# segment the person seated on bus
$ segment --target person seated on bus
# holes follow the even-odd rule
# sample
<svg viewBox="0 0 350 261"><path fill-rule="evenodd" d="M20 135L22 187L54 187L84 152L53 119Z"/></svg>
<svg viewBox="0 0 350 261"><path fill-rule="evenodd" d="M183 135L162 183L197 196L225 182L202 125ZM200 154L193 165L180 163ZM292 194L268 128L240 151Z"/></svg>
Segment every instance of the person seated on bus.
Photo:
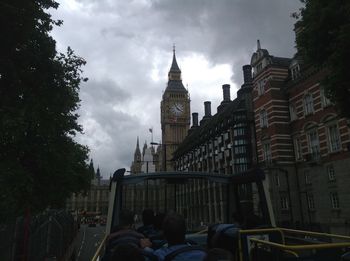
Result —
<svg viewBox="0 0 350 261"><path fill-rule="evenodd" d="M142 218L143 226L139 227L136 231L144 235L145 237L150 238L150 237L155 235L157 232L155 229L154 224L155 217L154 212L152 209L144 209L142 213Z"/></svg>
<svg viewBox="0 0 350 261"><path fill-rule="evenodd" d="M166 216L166 215L167 214L159 212L161 213L157 213L154 218L154 227L157 232L157 235L163 235L163 228L162 228L164 220Z"/></svg>
<svg viewBox="0 0 350 261"><path fill-rule="evenodd" d="M154 222L155 234L150 236L149 240L150 239L152 243L152 248L156 250L157 249L163 246L166 242L165 238L164 237L163 229L162 228L163 222L166 216L165 213L157 213L154 218Z"/></svg>
<svg viewBox="0 0 350 261"><path fill-rule="evenodd" d="M215 248L219 248L224 249L231 252L233 256L236 253L238 245L238 233L241 228L236 224L215 224L208 227L208 231L207 244L208 249Z"/></svg>
<svg viewBox="0 0 350 261"><path fill-rule="evenodd" d="M224 249L218 248L213 248L209 250L203 261L235 261L234 257L230 251Z"/></svg>
<svg viewBox="0 0 350 261"><path fill-rule="evenodd" d="M111 255L108 261L118 261L122 260L133 261L144 261L145 259L141 252L140 248L137 247L133 245L125 244L120 244L122 245L118 245L111 250Z"/></svg>
<svg viewBox="0 0 350 261"><path fill-rule="evenodd" d="M163 229L165 238L167 241L168 245L167 247L163 247L153 252L153 254L157 256L160 261L169 260L181 260L202 261L206 255L206 251L199 247L193 246L189 246L185 241L186 227L185 220L182 216L175 214L171 214L165 217L163 224ZM144 241L141 245L147 246Z"/></svg>
<svg viewBox="0 0 350 261"><path fill-rule="evenodd" d="M137 232L135 230L133 227L134 217L133 213L129 210L125 209L120 212L119 218L119 222L118 226L114 227L111 232L107 239L106 244L106 248L105 255L103 260L109 260L114 248L119 245L131 245L135 247L140 248L140 239L144 238L144 235Z"/></svg>

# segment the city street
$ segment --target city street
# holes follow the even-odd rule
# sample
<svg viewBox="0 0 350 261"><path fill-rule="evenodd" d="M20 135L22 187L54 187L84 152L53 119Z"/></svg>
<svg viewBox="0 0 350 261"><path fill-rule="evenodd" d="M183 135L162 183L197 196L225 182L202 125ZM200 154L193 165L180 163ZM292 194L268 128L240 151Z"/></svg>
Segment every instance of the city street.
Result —
<svg viewBox="0 0 350 261"><path fill-rule="evenodd" d="M95 253L97 249L105 234L105 226L101 226L97 225L96 227L88 227L88 225L81 225L80 231L79 231L76 249L77 256L76 260L79 261L87 261L91 260Z"/></svg>

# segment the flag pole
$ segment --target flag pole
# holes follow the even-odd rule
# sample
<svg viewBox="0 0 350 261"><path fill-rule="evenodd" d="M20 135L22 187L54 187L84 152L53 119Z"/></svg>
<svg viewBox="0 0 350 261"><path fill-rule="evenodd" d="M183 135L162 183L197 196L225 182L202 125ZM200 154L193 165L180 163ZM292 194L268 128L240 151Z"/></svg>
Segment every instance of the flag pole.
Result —
<svg viewBox="0 0 350 261"><path fill-rule="evenodd" d="M149 130L151 134L151 141L153 144L153 127L152 127L150 128L149 129Z"/></svg>

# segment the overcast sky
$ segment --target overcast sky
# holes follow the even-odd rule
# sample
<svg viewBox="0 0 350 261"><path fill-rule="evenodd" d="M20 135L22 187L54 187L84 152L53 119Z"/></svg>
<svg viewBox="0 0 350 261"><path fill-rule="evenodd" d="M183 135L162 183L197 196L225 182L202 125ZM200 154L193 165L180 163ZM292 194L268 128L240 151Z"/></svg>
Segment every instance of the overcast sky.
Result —
<svg viewBox="0 0 350 261"><path fill-rule="evenodd" d="M89 78L88 82L82 84L80 94L81 102L79 123L83 125L84 134L77 137L78 142L89 146L95 167L99 166L103 176L107 177L117 169L124 167L129 171L135 149L137 136L139 136L141 149L145 141L151 142L149 128L153 127L154 141L161 142L160 115L160 105L161 97L167 83L167 74L171 66L173 45L175 42L177 60L182 73L183 84L188 87L191 98L191 112L198 112L201 120L204 109L203 101L212 101L212 114L216 113L216 108L222 99L222 84L231 84L231 98L236 97L236 91L242 83L242 66L250 63L251 54L256 50L256 42L259 38L262 48L267 49L271 55L283 57L292 57L295 51L293 25L295 21L290 15L300 7L300 0L73 0L60 1L59 9L51 12L54 18L64 20L63 26L54 29L52 34L57 43L58 50L64 52L69 45L80 56L87 60L87 65L83 68L85 77Z"/></svg>

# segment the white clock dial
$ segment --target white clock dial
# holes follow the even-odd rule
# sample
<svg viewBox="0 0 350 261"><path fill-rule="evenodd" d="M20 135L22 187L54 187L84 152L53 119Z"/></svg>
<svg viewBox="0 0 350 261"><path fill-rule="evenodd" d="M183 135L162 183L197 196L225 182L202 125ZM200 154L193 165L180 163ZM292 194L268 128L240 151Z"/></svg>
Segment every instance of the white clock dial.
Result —
<svg viewBox="0 0 350 261"><path fill-rule="evenodd" d="M177 116L181 115L184 111L184 107L183 104L179 103L174 103L171 108L171 112Z"/></svg>

